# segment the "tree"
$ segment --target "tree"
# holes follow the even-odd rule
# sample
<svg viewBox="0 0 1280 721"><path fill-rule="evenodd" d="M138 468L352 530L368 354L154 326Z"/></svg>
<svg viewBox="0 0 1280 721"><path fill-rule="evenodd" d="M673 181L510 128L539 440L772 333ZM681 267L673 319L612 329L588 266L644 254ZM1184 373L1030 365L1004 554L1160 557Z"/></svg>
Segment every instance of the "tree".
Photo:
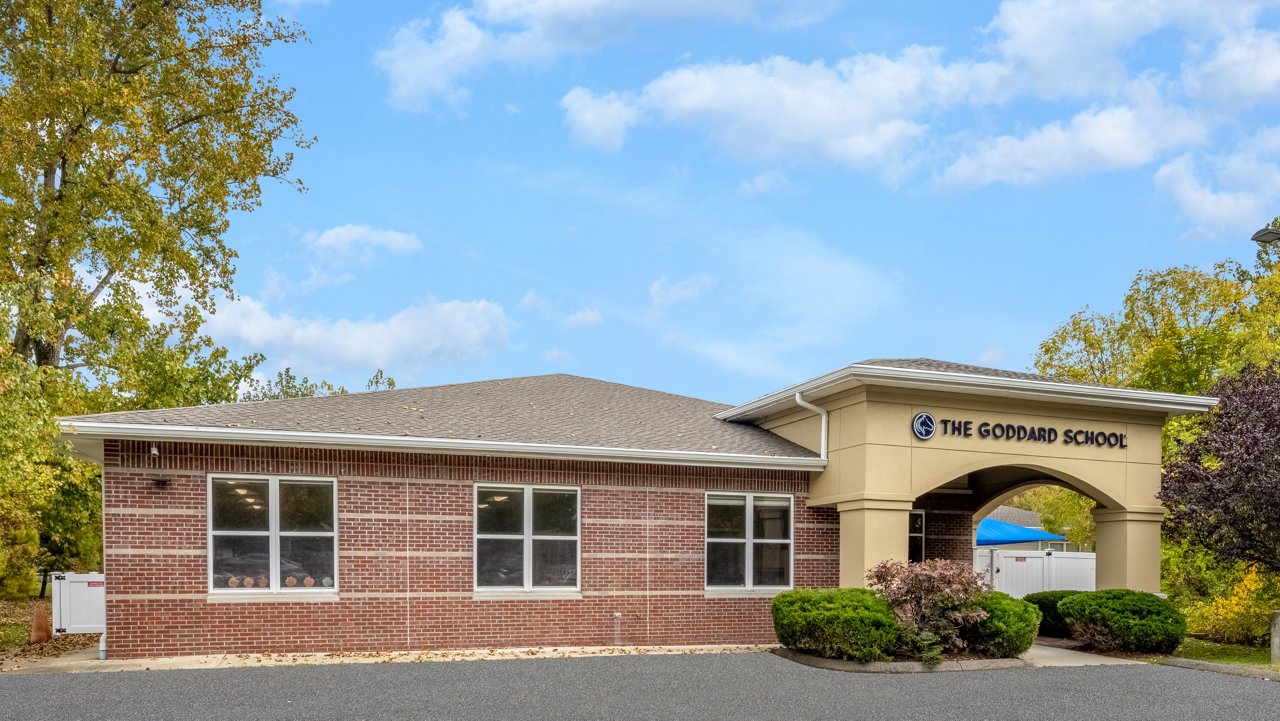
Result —
<svg viewBox="0 0 1280 721"><path fill-rule="evenodd" d="M223 240L231 213L252 210L259 202L263 177L302 187L288 177L294 149L309 146L288 106L294 92L260 70L263 49L302 38L296 25L264 17L260 0L17 0L0 5L0 316L0 591L21 592L36 561L71 567L93 557L92 538L76 534L97 512L97 491L86 480L95 470L64 455L54 419L56 415L229 401L262 358L233 359L200 330L219 295L231 296L235 253Z"/></svg>
<svg viewBox="0 0 1280 721"><path fill-rule="evenodd" d="M1093 500L1073 490L1056 486L1040 486L1028 490L1011 499L1008 505L1039 513L1045 531L1063 536L1070 542L1090 551L1094 546L1095 527L1091 513L1096 504Z"/></svg>
<svg viewBox="0 0 1280 721"><path fill-rule="evenodd" d="M1178 448L1177 459L1165 472L1159 497L1169 508L1168 526L1173 532L1206 547L1221 559L1256 564L1272 573L1280 573L1280 460L1280 367L1249 365L1236 376L1222 381L1213 390L1221 403L1209 413L1199 436Z"/></svg>
<svg viewBox="0 0 1280 721"><path fill-rule="evenodd" d="M312 381L307 376L297 377L290 366L278 372L275 380L260 381L255 378L248 379L238 399L243 402L347 394L348 390L342 386L336 386L324 380ZM365 385L367 390L387 390L394 389L396 385L394 378L386 375L382 369L378 369Z"/></svg>
<svg viewBox="0 0 1280 721"><path fill-rule="evenodd" d="M286 178L294 156L277 145L307 146L288 104L294 93L260 71L262 49L302 37L294 24L264 18L260 0L109 1L49 0L6 3L0 11L0 210L0 303L12 316L9 347L16 356L40 367L76 370L95 391L95 399L139 408L165 403L227 401L258 359L228 360L199 329L219 294L231 295L235 253L223 240L230 212L251 210L259 204L262 178Z"/></svg>

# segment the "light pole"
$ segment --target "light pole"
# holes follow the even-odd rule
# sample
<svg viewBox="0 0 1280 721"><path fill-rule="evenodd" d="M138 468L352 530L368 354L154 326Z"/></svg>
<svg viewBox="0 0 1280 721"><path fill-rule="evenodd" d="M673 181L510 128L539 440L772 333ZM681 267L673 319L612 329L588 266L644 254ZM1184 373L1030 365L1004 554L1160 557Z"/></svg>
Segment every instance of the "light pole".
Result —
<svg viewBox="0 0 1280 721"><path fill-rule="evenodd" d="M1280 243L1280 229L1268 226L1259 230L1252 235L1251 239L1260 245L1265 246L1271 246Z"/></svg>

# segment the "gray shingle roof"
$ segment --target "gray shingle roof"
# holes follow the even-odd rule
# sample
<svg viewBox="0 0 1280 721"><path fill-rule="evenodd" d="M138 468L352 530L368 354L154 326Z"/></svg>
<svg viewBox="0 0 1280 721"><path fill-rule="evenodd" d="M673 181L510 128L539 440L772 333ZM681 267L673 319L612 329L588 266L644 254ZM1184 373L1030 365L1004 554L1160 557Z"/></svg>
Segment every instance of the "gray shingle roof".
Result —
<svg viewBox="0 0 1280 721"><path fill-rule="evenodd" d="M1085 386L1102 387L1117 387L1096 383L1031 373L1012 371L924 358L899 358L897 359L872 359L861 361L856 365L862 365L974 375L1021 380L1027 380Z"/></svg>
<svg viewBox="0 0 1280 721"><path fill-rule="evenodd" d="M1042 529L1041 514L1031 511L1010 506L1002 505L993 510L988 516L993 519L1029 528Z"/></svg>
<svg viewBox="0 0 1280 721"><path fill-rule="evenodd" d="M142 411L129 411L65 418L107 423L239 428L327 433L342 433L673 451L686 451L814 458L816 454L754 425L716 420L711 415L729 407L709 401L571 375L557 374L428 387L316 397Z"/></svg>

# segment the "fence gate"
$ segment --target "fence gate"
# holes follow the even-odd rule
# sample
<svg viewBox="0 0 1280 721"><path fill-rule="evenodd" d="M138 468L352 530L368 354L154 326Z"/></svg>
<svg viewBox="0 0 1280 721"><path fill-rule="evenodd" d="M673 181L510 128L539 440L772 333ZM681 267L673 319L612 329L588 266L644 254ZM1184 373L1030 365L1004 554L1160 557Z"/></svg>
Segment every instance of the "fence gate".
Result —
<svg viewBox="0 0 1280 721"><path fill-rule="evenodd" d="M977 548L974 552L974 568L987 579L994 589L1019 598L1031 593L1049 590L1074 590L1091 591L1095 589L1096 554L1079 552L1012 550L1000 550Z"/></svg>
<svg viewBox="0 0 1280 721"><path fill-rule="evenodd" d="M105 576L101 573L54 573L52 577L52 622L54 635L90 633L105 633Z"/></svg>

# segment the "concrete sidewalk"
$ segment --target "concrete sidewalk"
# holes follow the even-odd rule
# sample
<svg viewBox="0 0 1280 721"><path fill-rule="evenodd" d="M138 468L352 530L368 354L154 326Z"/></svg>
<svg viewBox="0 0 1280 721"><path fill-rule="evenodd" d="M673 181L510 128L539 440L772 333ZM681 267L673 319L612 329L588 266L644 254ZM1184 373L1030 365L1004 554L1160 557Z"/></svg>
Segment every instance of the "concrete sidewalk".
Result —
<svg viewBox="0 0 1280 721"><path fill-rule="evenodd" d="M96 648L85 649L61 656L32 660L19 666L0 669L7 673L91 673L95 672L329 665L343 664L406 663L554 658L606 657L613 656L757 653L772 651L773 646L745 645L717 645L713 646L577 647L382 652L368 653L254 654L227 654L167 657L143 659L98 660ZM1142 662L1092 654L1036 644L1022 658L1035 667L1064 667L1106 665L1134 665Z"/></svg>

